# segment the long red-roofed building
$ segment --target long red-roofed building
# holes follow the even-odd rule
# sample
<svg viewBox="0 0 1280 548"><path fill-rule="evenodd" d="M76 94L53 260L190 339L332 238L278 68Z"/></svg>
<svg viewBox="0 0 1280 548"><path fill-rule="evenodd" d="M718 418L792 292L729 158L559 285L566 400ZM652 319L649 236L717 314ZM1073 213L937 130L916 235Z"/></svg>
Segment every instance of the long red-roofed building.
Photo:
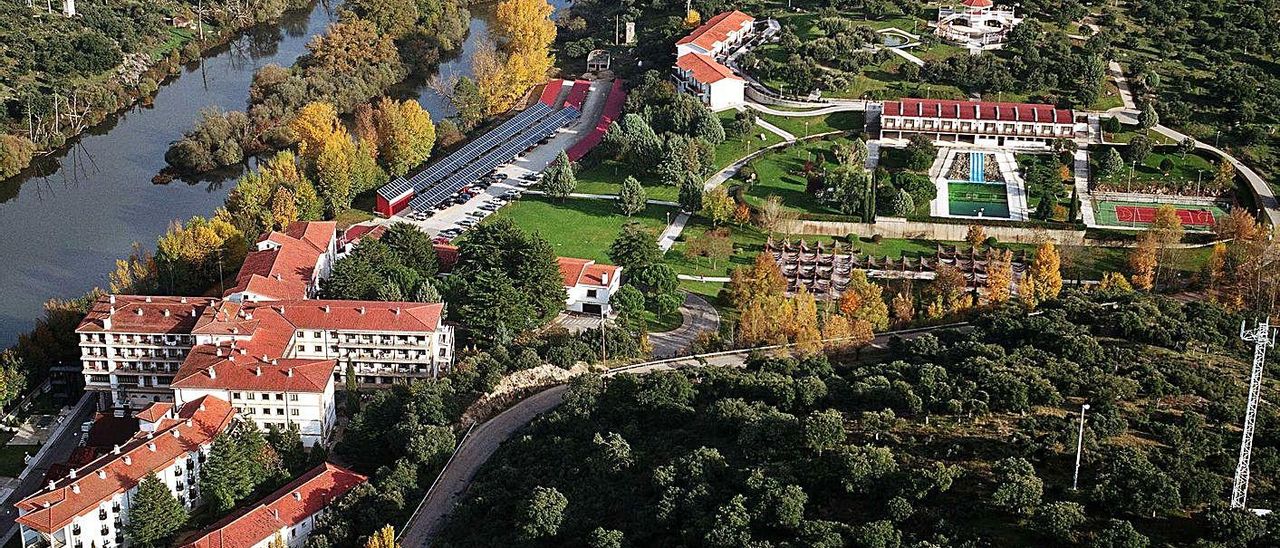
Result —
<svg viewBox="0 0 1280 548"><path fill-rule="evenodd" d="M674 74L678 89L696 96L701 102L713 110L723 110L743 103L746 82L721 61L748 38L753 32L754 18L742 12L735 10L716 15L677 42Z"/></svg>
<svg viewBox="0 0 1280 548"><path fill-rule="evenodd" d="M367 477L337 465L325 462L266 497L257 504L230 515L207 527L195 536L179 545L183 548L265 548L278 539L287 547L294 548L302 546L316 525L316 521L333 502L367 481Z"/></svg>
<svg viewBox="0 0 1280 548"><path fill-rule="evenodd" d="M909 98L898 101L884 101L879 123L881 139L893 140L905 139L914 134L922 134L942 143L965 143L977 145L1038 148L1043 147L1058 139L1073 139L1076 132L1074 111L1044 104L1010 103Z"/></svg>
<svg viewBox="0 0 1280 548"><path fill-rule="evenodd" d="M751 32L755 19L751 16L740 11L735 10L717 14L695 29L688 35L677 41L677 58L689 53L699 53L714 57L725 53L729 48L742 42Z"/></svg>
<svg viewBox="0 0 1280 548"><path fill-rule="evenodd" d="M179 406L158 407L141 420L142 430L129 441L78 469L71 469L68 475L16 504L23 546L88 546L107 547L126 545L123 529L128 520L129 504L140 481L153 472L188 510L201 504L197 484L201 465L214 437L232 426L236 411L227 401L207 396Z"/></svg>

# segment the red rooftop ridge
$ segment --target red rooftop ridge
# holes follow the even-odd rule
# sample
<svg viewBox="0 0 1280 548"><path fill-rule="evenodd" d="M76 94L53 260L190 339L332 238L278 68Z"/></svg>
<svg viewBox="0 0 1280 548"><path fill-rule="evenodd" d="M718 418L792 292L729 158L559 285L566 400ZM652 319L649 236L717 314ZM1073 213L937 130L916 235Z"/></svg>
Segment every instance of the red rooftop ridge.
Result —
<svg viewBox="0 0 1280 548"><path fill-rule="evenodd" d="M265 498L258 504L228 516L208 527L196 538L182 544L182 548L241 548L253 546L271 537L283 529L295 526L323 509L359 485L367 482L367 477L340 466L326 462L303 475Z"/></svg>
<svg viewBox="0 0 1280 548"><path fill-rule="evenodd" d="M1051 123L1064 124L1074 123L1073 111L1066 109L1059 109L1046 104L1019 103L906 98L899 101L885 101L883 107L883 115L944 119L989 120Z"/></svg>
<svg viewBox="0 0 1280 548"><path fill-rule="evenodd" d="M677 45L682 45L691 43L698 46L707 51L714 49L714 44L727 39L730 33L739 29L744 22L755 22L753 17L737 10L733 10L716 15L698 27L688 35L678 40Z"/></svg>

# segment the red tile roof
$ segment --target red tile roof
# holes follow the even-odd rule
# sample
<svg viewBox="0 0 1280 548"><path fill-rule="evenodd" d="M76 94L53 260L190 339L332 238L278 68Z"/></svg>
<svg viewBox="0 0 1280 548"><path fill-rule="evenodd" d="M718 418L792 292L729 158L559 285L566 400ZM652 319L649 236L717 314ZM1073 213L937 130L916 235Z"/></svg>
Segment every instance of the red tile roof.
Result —
<svg viewBox="0 0 1280 548"><path fill-rule="evenodd" d="M325 508L357 486L367 481L367 477L331 463L323 463L265 498L258 504L226 517L205 529L200 536L180 545L184 548L242 548L255 545L273 536L284 528L295 526L310 516Z"/></svg>
<svg viewBox="0 0 1280 548"><path fill-rule="evenodd" d="M1009 121L1038 122L1066 124L1074 123L1074 115L1070 109L1056 109L1053 105L1042 104L926 99L907 98L900 101L886 101L883 106L883 114L890 116L907 116L946 119L975 119Z"/></svg>
<svg viewBox="0 0 1280 548"><path fill-rule="evenodd" d="M236 412L227 402L214 397L204 397L187 403L178 411L176 419L164 419L152 437L140 432L117 453L113 451L99 458L77 472L74 478L69 476L56 482L53 489L45 489L15 504L25 514L16 521L33 529L49 534L63 528L76 517L93 511L103 502L136 486L147 474L170 466L178 459L206 445L229 425Z"/></svg>
<svg viewBox="0 0 1280 548"><path fill-rule="evenodd" d="M90 333L103 332L153 334L182 334L189 333L200 315L215 299L199 297L153 297L129 295L100 296L77 328L77 332ZM110 329L105 328L105 321L109 317L111 321Z"/></svg>
<svg viewBox="0 0 1280 548"><path fill-rule="evenodd" d="M622 268L616 266L596 264L595 261L586 259L559 257L558 262L564 285L570 287L581 285L605 286L602 279L606 273L609 277L611 285Z"/></svg>
<svg viewBox="0 0 1280 548"><path fill-rule="evenodd" d="M285 391L320 392L325 390L336 366L335 360L298 359L290 358L290 343L297 330L343 330L400 333L434 332L440 326L444 304L437 303L325 300L296 300L255 303L223 302L209 308L193 330L196 334L234 336L234 341L218 345L204 344L193 348L176 374L171 385L176 388L256 389Z"/></svg>
<svg viewBox="0 0 1280 548"><path fill-rule="evenodd" d="M726 40L731 32L736 31L746 22L753 22L754 18L740 11L736 11L724 12L713 17L697 28L687 36L678 41L677 46L691 43L709 51L713 49L716 42L721 42Z"/></svg>
<svg viewBox="0 0 1280 548"><path fill-rule="evenodd" d="M380 239L387 229L382 225L357 225L349 228L343 233L342 244L344 245L353 244L364 238Z"/></svg>
<svg viewBox="0 0 1280 548"><path fill-rule="evenodd" d="M135 417L141 421L152 423L156 422L165 417L174 407L174 403L164 402L154 402L144 409L136 413Z"/></svg>
<svg viewBox="0 0 1280 548"><path fill-rule="evenodd" d="M451 272L454 267L457 263L459 258L459 250L457 246L449 244L438 243L433 246L436 253L439 266L439 271L445 273Z"/></svg>
<svg viewBox="0 0 1280 548"><path fill-rule="evenodd" d="M965 0L961 3L965 6L975 8L982 8L994 6L992 0Z"/></svg>
<svg viewBox="0 0 1280 548"><path fill-rule="evenodd" d="M242 292L248 292L278 300L307 298L317 262L328 249L329 243L336 233L336 223L331 221L294 222L283 231L268 232L258 240L258 248L247 255L236 279L236 285L225 292L224 296Z"/></svg>
<svg viewBox="0 0 1280 548"><path fill-rule="evenodd" d="M689 71L697 81L709 84L726 79L742 80L727 67L717 62L708 56L700 53L691 53L681 56L677 61L676 66L682 70Z"/></svg>

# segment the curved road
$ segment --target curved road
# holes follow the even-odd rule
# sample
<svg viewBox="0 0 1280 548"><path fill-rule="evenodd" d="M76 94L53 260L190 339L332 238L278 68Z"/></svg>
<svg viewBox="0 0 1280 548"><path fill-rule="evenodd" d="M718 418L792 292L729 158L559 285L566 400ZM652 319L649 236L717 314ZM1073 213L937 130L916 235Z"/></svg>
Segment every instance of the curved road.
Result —
<svg viewBox="0 0 1280 548"><path fill-rule="evenodd" d="M680 308L683 319L682 324L677 328L667 332L657 333L650 333L649 338L654 348L653 356L660 359L674 357L688 353L690 346L700 333L704 331L710 331L714 332L718 329L720 321L719 315L715 308L700 296L690 293L686 293L684 301Z"/></svg>
<svg viewBox="0 0 1280 548"><path fill-rule="evenodd" d="M539 415L556 407L562 402L568 385L556 385L518 402L504 412L475 428L469 437L465 438L440 474L435 484L402 531L398 541L405 548L428 547L442 525L461 499L479 470L500 445ZM757 348L704 355L661 360L616 368L603 375L611 376L623 373L645 373L695 366L741 367L747 356ZM891 337L913 338L937 330L964 328L964 322L916 329L882 333L876 337L870 346L871 350L883 349Z"/></svg>

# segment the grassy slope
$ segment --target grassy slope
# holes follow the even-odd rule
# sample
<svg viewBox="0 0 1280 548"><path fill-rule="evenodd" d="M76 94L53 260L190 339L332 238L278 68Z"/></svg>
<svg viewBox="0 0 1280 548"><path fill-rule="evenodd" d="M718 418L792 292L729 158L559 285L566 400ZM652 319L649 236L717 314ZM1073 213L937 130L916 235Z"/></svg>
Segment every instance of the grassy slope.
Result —
<svg viewBox="0 0 1280 548"><path fill-rule="evenodd" d="M664 225L667 212L675 213L675 208L650 205L641 213L629 219L619 213L613 201L588 199L571 199L556 201L541 197L528 196L503 208L489 219L506 217L511 219L519 226L531 232L539 233L551 243L556 253L562 256L584 258L609 263L608 249L623 225L630 221L637 221L656 234Z"/></svg>

